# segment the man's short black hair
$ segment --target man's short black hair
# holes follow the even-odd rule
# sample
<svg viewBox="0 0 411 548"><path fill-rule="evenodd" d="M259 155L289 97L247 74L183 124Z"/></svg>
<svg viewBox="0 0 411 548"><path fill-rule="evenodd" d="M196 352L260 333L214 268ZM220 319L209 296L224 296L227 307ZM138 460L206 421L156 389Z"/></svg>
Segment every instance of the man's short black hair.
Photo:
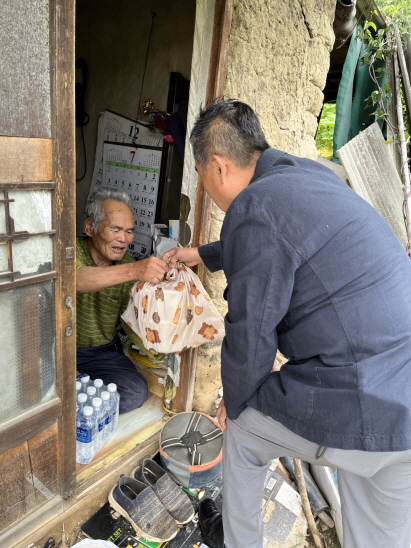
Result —
<svg viewBox="0 0 411 548"><path fill-rule="evenodd" d="M250 166L254 158L269 147L257 116L251 107L246 104L234 99L217 100L205 108L201 108L190 136L195 160L202 168L206 167L211 156L215 154L225 156L240 168L245 168Z"/></svg>

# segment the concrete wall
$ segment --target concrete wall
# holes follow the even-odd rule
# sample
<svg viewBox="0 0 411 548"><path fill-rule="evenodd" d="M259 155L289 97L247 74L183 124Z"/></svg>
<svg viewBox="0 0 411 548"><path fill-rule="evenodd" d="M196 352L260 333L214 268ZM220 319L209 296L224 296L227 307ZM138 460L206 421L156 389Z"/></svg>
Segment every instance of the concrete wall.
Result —
<svg viewBox="0 0 411 548"><path fill-rule="evenodd" d="M108 109L133 119L138 116L140 93L142 101L150 98L157 108L166 109L170 72L181 72L186 78L190 78L196 4L194 0L78 0L76 18L76 58L82 57L86 60L89 72L85 109L90 117L90 122L84 128L87 156L87 172L85 178L77 184L77 232L81 235L84 219L84 207L88 192L93 169L99 112ZM78 176L83 174L84 156L82 149L81 130L77 127L77 136ZM153 11L156 15L154 18L143 88L141 93L146 56ZM147 117L141 113L140 120L147 121Z"/></svg>
<svg viewBox="0 0 411 548"><path fill-rule="evenodd" d="M272 146L300 156L316 158L316 151L314 138L323 98L322 90L324 86L329 66L329 55L335 38L332 29L336 0L290 0L286 2L282 0L235 0L228 59L228 72L225 87L225 95L247 102L255 109L259 116L268 141ZM194 408L212 413L221 382L220 373L220 344L200 347L195 389ZM225 304L221 297L226 284L224 276L220 273L211 274L207 271L205 285L221 312L225 313ZM214 207L210 241L218 240L224 214Z"/></svg>

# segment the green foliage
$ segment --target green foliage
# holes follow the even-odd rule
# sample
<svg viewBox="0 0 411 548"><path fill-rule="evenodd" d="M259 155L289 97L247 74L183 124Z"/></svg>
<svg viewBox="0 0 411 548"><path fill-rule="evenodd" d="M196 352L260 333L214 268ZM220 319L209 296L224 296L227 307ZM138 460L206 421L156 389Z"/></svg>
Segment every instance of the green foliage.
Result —
<svg viewBox="0 0 411 548"><path fill-rule="evenodd" d="M316 137L316 146L320 155L327 157L332 156L333 142L333 138L335 125L336 107L336 103L324 103L319 124L318 127Z"/></svg>
<svg viewBox="0 0 411 548"><path fill-rule="evenodd" d="M391 24L398 26L401 34L409 37L411 20L411 2L408 0L377 0L377 4L380 11L384 13L386 17L390 19Z"/></svg>
<svg viewBox="0 0 411 548"><path fill-rule="evenodd" d="M378 0L378 7L385 16L387 27L383 29L377 29L377 26L371 21L365 21L362 29L359 35L365 46L365 51L362 57L362 63L369 66L370 75L376 85L377 89L367 98L365 108L369 107L374 109L373 113L375 120L382 119L389 123L387 110L387 106L392 98L392 91L389 84L380 85L380 80L386 70L378 65L382 61L390 54L396 51L397 45L396 45L394 29L398 26L402 41L411 37L411 4L410 0Z"/></svg>

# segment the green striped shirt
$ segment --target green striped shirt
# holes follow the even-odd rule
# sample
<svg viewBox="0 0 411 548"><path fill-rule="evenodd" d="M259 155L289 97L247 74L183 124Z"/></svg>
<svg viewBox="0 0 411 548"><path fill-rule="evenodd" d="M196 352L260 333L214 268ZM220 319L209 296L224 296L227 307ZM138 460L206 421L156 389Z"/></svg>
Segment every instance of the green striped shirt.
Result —
<svg viewBox="0 0 411 548"><path fill-rule="evenodd" d="M77 347L91 347L103 345L112 341L116 335L116 327L120 319L121 315L128 305L129 299L129 288L134 282L131 281L106 288L102 290L91 293L77 293ZM84 266L90 266L97 267L92 257L87 240L87 238L81 237L76 238L76 273ZM126 253L123 258L114 264L122 264L134 262L134 258Z"/></svg>

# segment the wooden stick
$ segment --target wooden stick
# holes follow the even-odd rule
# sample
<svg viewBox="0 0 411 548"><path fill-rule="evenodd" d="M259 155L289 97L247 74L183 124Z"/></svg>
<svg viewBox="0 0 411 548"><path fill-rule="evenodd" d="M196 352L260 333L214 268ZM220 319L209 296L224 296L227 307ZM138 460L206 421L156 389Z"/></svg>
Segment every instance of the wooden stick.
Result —
<svg viewBox="0 0 411 548"><path fill-rule="evenodd" d="M293 458L296 479L297 479L298 488L301 496L303 508L307 521L308 525L314 541L316 548L323 548L323 544L320 537L311 509L307 493L306 485L303 473L301 461L297 458Z"/></svg>
<svg viewBox="0 0 411 548"><path fill-rule="evenodd" d="M408 241L407 250L410 255L411 233L411 186L408 165L407 149L405 137L405 133L400 86L400 78L398 56L394 51L393 57L393 61L395 85L395 93L394 97L396 102L396 106L398 123L398 130L400 141L401 173L401 177L403 185L404 201L404 212L407 235Z"/></svg>

